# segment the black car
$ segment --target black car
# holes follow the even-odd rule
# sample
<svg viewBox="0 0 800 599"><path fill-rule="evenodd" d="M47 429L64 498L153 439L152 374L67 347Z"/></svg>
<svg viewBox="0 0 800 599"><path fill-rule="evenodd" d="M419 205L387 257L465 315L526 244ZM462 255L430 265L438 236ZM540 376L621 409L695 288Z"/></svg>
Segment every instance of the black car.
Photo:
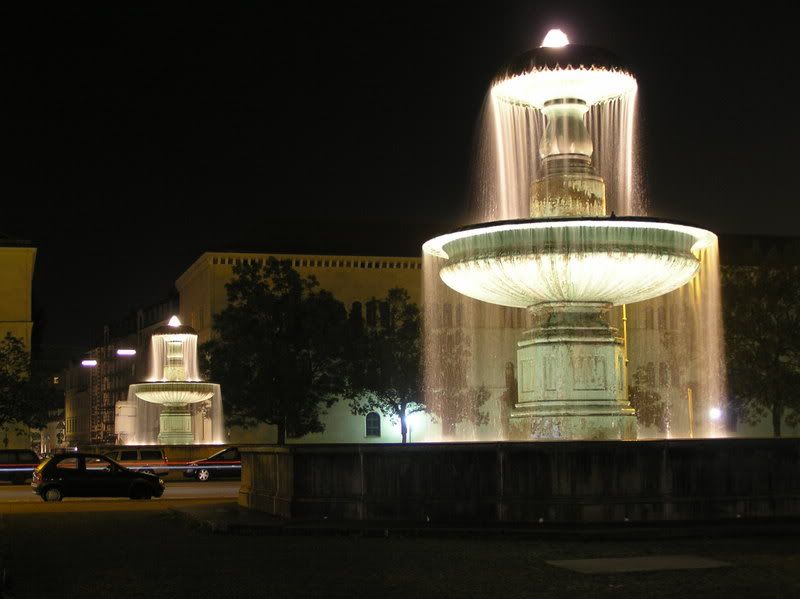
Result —
<svg viewBox="0 0 800 599"><path fill-rule="evenodd" d="M0 480L7 480L14 484L23 484L26 479L31 478L34 470L40 462L39 456L31 450L11 449L0 450Z"/></svg>
<svg viewBox="0 0 800 599"><path fill-rule="evenodd" d="M239 451L237 447L231 447L220 451L207 458L190 462L187 468L184 472L184 477L195 478L200 481L206 481L212 478L241 478L241 463Z"/></svg>
<svg viewBox="0 0 800 599"><path fill-rule="evenodd" d="M44 461L35 469L31 485L33 492L41 496L44 501L59 501L64 497L129 497L133 499L148 499L162 496L165 487L164 482L154 475L130 470L116 463L108 457L97 454L69 453L54 456Z"/></svg>

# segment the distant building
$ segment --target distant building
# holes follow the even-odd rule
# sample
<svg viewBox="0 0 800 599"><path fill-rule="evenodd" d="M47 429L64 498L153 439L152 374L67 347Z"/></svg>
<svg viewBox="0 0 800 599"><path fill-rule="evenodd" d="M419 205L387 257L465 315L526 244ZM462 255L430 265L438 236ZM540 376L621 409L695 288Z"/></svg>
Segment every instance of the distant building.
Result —
<svg viewBox="0 0 800 599"><path fill-rule="evenodd" d="M79 363L74 364L68 369L65 392L65 406L66 442L72 446L91 444L116 444L118 437L115 414L117 404L127 400L129 384L144 381L147 376L150 333L178 310L178 297L174 296L163 301L135 311L126 318L104 328L94 347L86 353L85 359L97 362L95 366L84 366ZM120 354L117 350L135 350L133 354L126 352Z"/></svg>
<svg viewBox="0 0 800 599"><path fill-rule="evenodd" d="M21 339L30 351L33 326L32 315L32 282L37 249L28 242L0 238L0 337L4 337L8 334ZM30 436L27 431L19 432L16 427L7 427L0 430L0 447L25 448L30 447Z"/></svg>
<svg viewBox="0 0 800 599"><path fill-rule="evenodd" d="M233 267L244 262L263 262L270 257L291 262L294 269L302 276L312 275L319 281L321 288L328 290L349 310L354 302L364 302L372 298L384 298L390 288L399 287L407 290L413 302L422 304L422 260L418 257L401 257L277 254L233 252L205 252L176 280L176 287L180 296L181 321L191 326L198 332L198 344L207 341L212 337L212 316L227 307L227 297L225 285L233 279Z"/></svg>
<svg viewBox="0 0 800 599"><path fill-rule="evenodd" d="M321 288L330 292L350 310L355 302L363 303L373 298L384 298L391 288L403 288L408 292L412 301L421 306L422 300L422 261L420 257L287 254L239 252L205 252L175 282L180 297L180 316L183 323L192 326L198 333L198 344L213 338L213 315L222 311L227 305L226 285L234 278L233 269L235 265L247 262L263 263L270 257L280 260L289 260L296 271L303 276L313 275L319 282ZM311 434L291 442L400 442L400 425L377 413L366 416L352 415L346 402L337 402L323 417L326 429L324 433ZM232 428L227 431L227 441L233 443L260 442L274 442L276 435L273 426L260 426L251 429ZM419 414L412 423L411 437L421 439L430 422ZM223 411L225 390L223 387Z"/></svg>

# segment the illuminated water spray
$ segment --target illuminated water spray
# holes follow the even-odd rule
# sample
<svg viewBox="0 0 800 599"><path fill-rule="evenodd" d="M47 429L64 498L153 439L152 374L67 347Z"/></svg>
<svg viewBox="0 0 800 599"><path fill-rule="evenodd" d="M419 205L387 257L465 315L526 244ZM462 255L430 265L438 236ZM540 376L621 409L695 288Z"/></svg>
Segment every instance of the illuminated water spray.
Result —
<svg viewBox="0 0 800 599"><path fill-rule="evenodd" d="M197 359L197 333L190 327L182 324L178 318L173 315L168 324L155 330L151 338L150 371L147 382L130 385L128 403L133 410L134 429L128 442L132 444L170 444L221 443L223 439L223 418L220 385L201 380Z"/></svg>
<svg viewBox="0 0 800 599"><path fill-rule="evenodd" d="M483 167L491 175L479 181L487 207L481 222L425 242L423 252L436 262L440 280L457 293L492 305L527 309L532 325L517 347L515 399L505 418L510 422L503 435L514 438L633 438L637 437L635 412L628 401L627 351L617 330L608 323L612 307L653 299L682 287L698 273L701 252L716 245L716 235L701 228L640 216L635 197L633 158L633 118L637 85L633 74L613 56L601 49L570 44L562 32L550 32L542 46L521 56L505 68L491 89L492 161ZM595 160L596 144L604 152ZM607 186L613 194L609 209ZM611 127L608 118L623 127Z"/></svg>

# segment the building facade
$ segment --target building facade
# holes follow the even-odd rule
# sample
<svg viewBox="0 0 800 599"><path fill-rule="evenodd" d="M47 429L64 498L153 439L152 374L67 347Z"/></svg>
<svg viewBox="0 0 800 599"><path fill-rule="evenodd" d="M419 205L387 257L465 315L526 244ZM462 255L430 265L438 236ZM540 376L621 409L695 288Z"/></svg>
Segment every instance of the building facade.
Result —
<svg viewBox="0 0 800 599"><path fill-rule="evenodd" d="M205 252L175 281L180 298L180 320L198 331L198 344L207 341L213 337L213 316L227 307L227 294L225 286L234 278L234 266L244 263L263 263L270 257L280 260L288 260L302 277L314 276L322 288L332 293L349 311L355 302L364 303L374 298L384 298L391 288L403 288L408 292L412 302L422 305L422 260L418 257L285 254L234 252ZM326 432L307 435L291 442L321 443L334 442L401 442L400 424L376 412L366 416L352 415L346 402L337 402L322 416ZM236 427L226 429L226 441L232 443L272 443L277 438L274 427L265 425L247 429ZM430 428L436 425L422 414L412 416L410 438L422 440L431 434Z"/></svg>
<svg viewBox="0 0 800 599"><path fill-rule="evenodd" d="M32 314L32 284L37 249L26 242L0 238L0 338L9 334L22 340L26 347L30 350L33 327ZM0 447L23 448L30 448L30 435L25 427L7 426L0 430Z"/></svg>
<svg viewBox="0 0 800 599"><path fill-rule="evenodd" d="M128 399L128 389L131 384L145 380L148 373L148 357L151 332L178 311L178 297L174 296L163 301L137 310L126 318L114 324L105 326L94 347L86 353L85 359L95 361L95 366L85 366L80 363L71 365L66 375L65 408L66 443L71 446L117 444L119 437L116 414L118 405ZM120 354L118 350L130 350Z"/></svg>

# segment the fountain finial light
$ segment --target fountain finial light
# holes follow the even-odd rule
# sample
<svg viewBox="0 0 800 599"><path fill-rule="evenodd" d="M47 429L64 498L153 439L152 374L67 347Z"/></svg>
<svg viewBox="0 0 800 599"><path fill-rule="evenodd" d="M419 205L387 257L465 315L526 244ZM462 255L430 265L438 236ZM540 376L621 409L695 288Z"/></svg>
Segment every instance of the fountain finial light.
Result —
<svg viewBox="0 0 800 599"><path fill-rule="evenodd" d="M551 29L546 35L542 43L541 47L545 47L554 48L563 47L569 44L569 41L567 35L559 29Z"/></svg>
<svg viewBox="0 0 800 599"><path fill-rule="evenodd" d="M182 324L178 317L175 315L170 318L170 319L168 323L168 326L173 327L178 327L182 326Z"/></svg>

